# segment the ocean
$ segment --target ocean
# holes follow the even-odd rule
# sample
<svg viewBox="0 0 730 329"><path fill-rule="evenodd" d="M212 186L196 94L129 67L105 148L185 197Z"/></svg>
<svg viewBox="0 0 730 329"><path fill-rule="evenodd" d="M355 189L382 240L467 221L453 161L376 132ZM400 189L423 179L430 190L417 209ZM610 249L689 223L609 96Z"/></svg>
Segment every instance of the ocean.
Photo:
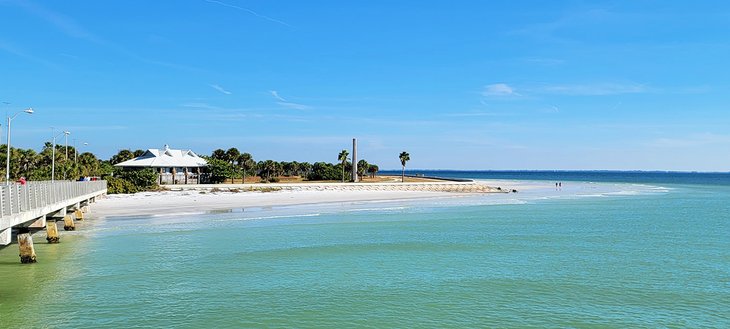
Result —
<svg viewBox="0 0 730 329"><path fill-rule="evenodd" d="M419 172L434 176L482 179L517 179L543 186L508 194L409 201L359 202L318 205L241 209L192 215L105 218L85 221L76 232L62 234L62 244L48 245L36 235L37 265L19 265L16 244L0 250L0 328L198 328L203 327L330 328L483 327L536 328L680 328L729 328L730 320L730 174L589 172ZM563 182L559 190L552 183Z"/></svg>

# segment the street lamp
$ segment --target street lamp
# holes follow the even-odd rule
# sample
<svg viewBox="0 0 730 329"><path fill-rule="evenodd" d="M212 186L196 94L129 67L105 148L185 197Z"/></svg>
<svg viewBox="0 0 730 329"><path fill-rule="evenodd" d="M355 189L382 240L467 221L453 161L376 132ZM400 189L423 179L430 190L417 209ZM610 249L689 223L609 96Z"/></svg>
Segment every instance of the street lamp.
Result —
<svg viewBox="0 0 730 329"><path fill-rule="evenodd" d="M79 152L76 146L76 139L74 139L74 162L77 163L77 157L79 153ZM84 141L83 146L87 146L89 145L88 142L85 142Z"/></svg>
<svg viewBox="0 0 730 329"><path fill-rule="evenodd" d="M10 161L11 139L11 122L18 114L22 113L33 114L34 112L32 108L27 109L23 110L16 113L12 116L7 116L7 127L6 125L7 133L7 147L6 168L6 185L10 185Z"/></svg>
<svg viewBox="0 0 730 329"><path fill-rule="evenodd" d="M56 142L56 138L63 134L67 137L71 133L68 131L64 131L54 136L52 140L52 172L51 183L55 182L55 158Z"/></svg>
<svg viewBox="0 0 730 329"><path fill-rule="evenodd" d="M70 133L69 134L65 134L65 158L64 162L65 164L68 160L68 136ZM63 179L66 180L67 170L67 166L65 169L64 167Z"/></svg>

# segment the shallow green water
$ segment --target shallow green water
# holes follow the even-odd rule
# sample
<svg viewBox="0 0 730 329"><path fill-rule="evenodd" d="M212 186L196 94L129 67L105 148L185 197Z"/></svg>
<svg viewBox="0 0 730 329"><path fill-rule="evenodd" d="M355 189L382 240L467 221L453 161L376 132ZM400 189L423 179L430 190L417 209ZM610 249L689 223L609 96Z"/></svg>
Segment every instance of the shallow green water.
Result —
<svg viewBox="0 0 730 329"><path fill-rule="evenodd" d="M328 208L306 207L204 215L87 221L76 235L63 237L63 244L47 245L36 235L40 263L28 267L17 264L17 246L0 250L0 323L5 327L117 328L122 327L454 327L730 327L730 187L681 186L664 193L608 193L602 196L549 199L536 195L523 203L479 205L484 199L434 206L433 202L372 205L341 205Z"/></svg>

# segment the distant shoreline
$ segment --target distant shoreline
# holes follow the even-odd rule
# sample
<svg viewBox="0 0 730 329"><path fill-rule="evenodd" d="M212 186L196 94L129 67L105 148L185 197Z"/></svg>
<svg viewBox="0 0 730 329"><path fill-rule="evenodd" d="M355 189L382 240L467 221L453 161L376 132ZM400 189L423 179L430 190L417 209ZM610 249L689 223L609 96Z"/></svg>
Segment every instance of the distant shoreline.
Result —
<svg viewBox="0 0 730 329"><path fill-rule="evenodd" d="M483 182L387 182L383 183L305 183L233 184L171 185L165 186L167 190L156 192L144 192L133 194L124 194L110 195L94 204L92 211L94 217L161 215L172 213L200 212L250 207L263 207L352 202L409 200L414 199L444 198L495 193L506 193L512 190L504 184L504 187L491 186Z"/></svg>

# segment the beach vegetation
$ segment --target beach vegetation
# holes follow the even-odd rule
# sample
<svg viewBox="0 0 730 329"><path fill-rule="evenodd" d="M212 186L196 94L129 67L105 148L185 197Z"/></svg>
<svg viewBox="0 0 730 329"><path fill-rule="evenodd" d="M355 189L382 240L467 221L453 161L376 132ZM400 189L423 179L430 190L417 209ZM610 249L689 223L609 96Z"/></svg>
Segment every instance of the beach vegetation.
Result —
<svg viewBox="0 0 730 329"><path fill-rule="evenodd" d="M225 153L224 160L228 162L232 165L236 163L238 159L241 155L239 150L237 148L233 147L228 149Z"/></svg>
<svg viewBox="0 0 730 329"><path fill-rule="evenodd" d="M226 179L233 177L235 173L235 169L232 164L224 160L212 157L207 159L208 163L206 170L209 174L209 178L212 183L222 183L226 181Z"/></svg>
<svg viewBox="0 0 730 329"><path fill-rule="evenodd" d="M134 193L142 191L153 190L157 188L157 172L151 168L115 168L113 176L104 177L108 183L108 194L123 193Z"/></svg>
<svg viewBox="0 0 730 329"><path fill-rule="evenodd" d="M311 164L307 162L301 162L300 164L299 162L298 175L298 176L303 177L305 177L311 172L312 168L312 164Z"/></svg>
<svg viewBox="0 0 730 329"><path fill-rule="evenodd" d="M67 153L65 145L56 145L55 159L56 173L55 179L60 180L64 179L75 180L83 176L99 176L110 175L113 171L110 165L104 165L104 161L99 160L94 154L87 152L77 155L77 150L69 144ZM39 153L32 149L11 148L10 179L14 181L22 177L35 181L51 179L53 150L51 142L46 142ZM0 145L0 176L5 177L6 145Z"/></svg>
<svg viewBox="0 0 730 329"><path fill-rule="evenodd" d="M245 183L246 178L247 174L250 175L256 174L252 172L256 167L256 163L250 153L243 153L238 156L237 163L241 169L242 179L242 183Z"/></svg>
<svg viewBox="0 0 730 329"><path fill-rule="evenodd" d="M116 194L135 193L139 190L129 181L119 178L110 176L106 177L107 183L107 194Z"/></svg>
<svg viewBox="0 0 730 329"><path fill-rule="evenodd" d="M337 167L331 163L321 162L317 162L312 165L311 172L307 175L307 179L312 181L329 180L340 180L340 173Z"/></svg>
<svg viewBox="0 0 730 329"><path fill-rule="evenodd" d="M267 160L265 161L260 161L257 165L259 173L258 174L262 179L264 181L270 181L271 178L278 176L281 172L281 164L272 160Z"/></svg>
<svg viewBox="0 0 730 329"><path fill-rule="evenodd" d="M345 167L348 159L349 153L346 149L343 149L338 155L338 161L341 163L342 167L342 182L345 182Z"/></svg>
<svg viewBox="0 0 730 329"><path fill-rule="evenodd" d="M226 151L222 149L217 149L212 152L211 158L219 160L226 161L227 159L226 155Z"/></svg>
<svg viewBox="0 0 730 329"><path fill-rule="evenodd" d="M362 181L363 176L364 177L368 170L370 165L369 166L368 162L364 159L358 161L357 166L357 175L360 181Z"/></svg>
<svg viewBox="0 0 730 329"><path fill-rule="evenodd" d="M410 156L408 152L404 151L400 153L399 158L400 161L402 165L402 182L404 182L404 175L406 164L410 159Z"/></svg>
<svg viewBox="0 0 730 329"><path fill-rule="evenodd" d="M133 152L131 150L127 149L121 149L123 150L119 150L117 154L111 157L109 161L110 161L112 165L133 159L135 157ZM60 145L55 145L57 146L57 150L56 154L58 155L58 146ZM50 149L50 143L48 143Z"/></svg>
<svg viewBox="0 0 730 329"><path fill-rule="evenodd" d="M374 164L370 164L367 171L370 174L371 178L375 178L375 175L376 177L378 170L379 172L379 168L378 166Z"/></svg>

